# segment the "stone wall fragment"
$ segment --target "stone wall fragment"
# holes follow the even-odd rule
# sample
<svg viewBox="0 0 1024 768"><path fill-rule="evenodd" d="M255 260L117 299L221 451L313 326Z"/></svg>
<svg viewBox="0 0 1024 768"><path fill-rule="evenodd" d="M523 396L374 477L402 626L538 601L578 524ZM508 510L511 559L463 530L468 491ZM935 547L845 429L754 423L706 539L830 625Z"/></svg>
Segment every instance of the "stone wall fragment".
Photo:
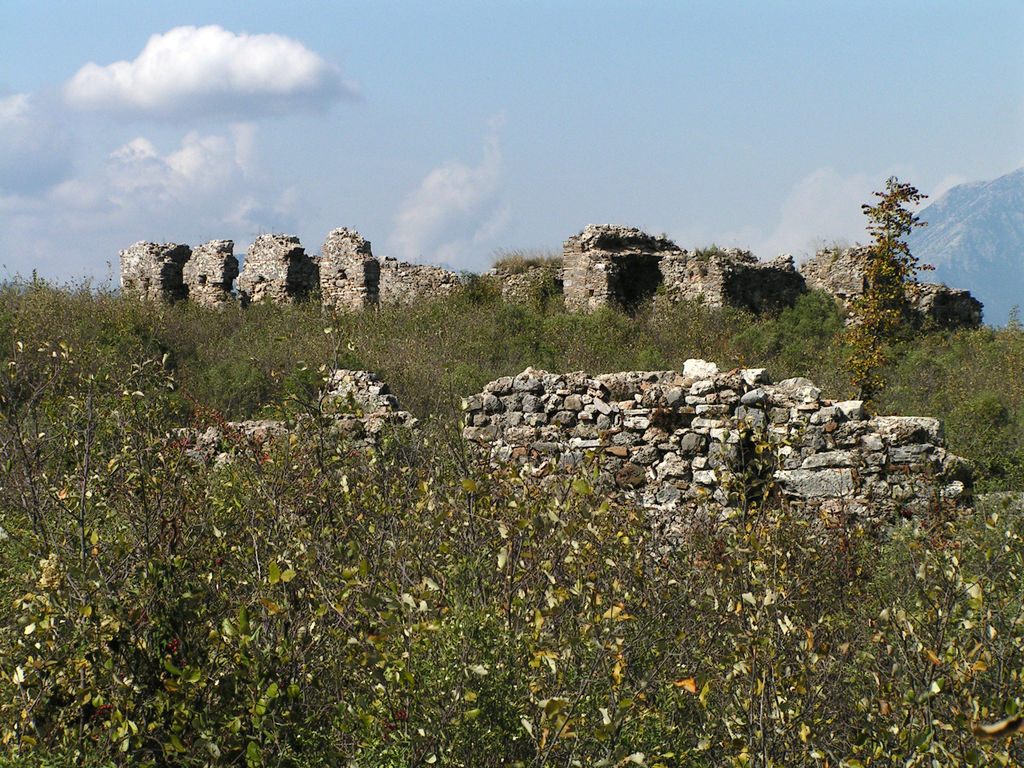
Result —
<svg viewBox="0 0 1024 768"><path fill-rule="evenodd" d="M258 303L264 301L284 303L300 301L308 298L319 285L318 266L301 245L297 237L288 235L263 234L249 247L241 275L238 279L238 288L243 304Z"/></svg>
<svg viewBox="0 0 1024 768"><path fill-rule="evenodd" d="M239 273L238 259L233 255L234 243L230 240L212 240L192 251L191 256L183 268L183 278L188 290L189 299L204 306L218 307L233 299L233 284Z"/></svg>
<svg viewBox="0 0 1024 768"><path fill-rule="evenodd" d="M188 245L167 243L163 244L141 241L120 252L120 273L122 290L149 301L176 301L188 298L188 289L183 280L183 268L192 253Z"/></svg>
<svg viewBox="0 0 1024 768"><path fill-rule="evenodd" d="M370 242L361 237L358 232L344 228L338 228L329 233L323 245L319 267L319 276L322 300L325 306L336 308L359 309L377 306L380 293L380 264L372 255Z"/></svg>
<svg viewBox="0 0 1024 768"><path fill-rule="evenodd" d="M971 484L970 465L946 451L941 421L929 417L869 417L861 401L831 401L807 378L791 378L774 385L763 369L722 370L705 360L687 360L680 371L629 371L592 376L584 372L553 374L532 368L487 384L482 393L463 398L464 436L499 460L561 465L567 453L574 464L590 451L605 482L629 489L666 524L690 508L727 508L743 496L739 484L756 470L762 488L772 483L780 495L818 515L848 514L881 524L924 511L936 503L969 504ZM763 455L764 445L770 446L776 465L754 458Z"/></svg>

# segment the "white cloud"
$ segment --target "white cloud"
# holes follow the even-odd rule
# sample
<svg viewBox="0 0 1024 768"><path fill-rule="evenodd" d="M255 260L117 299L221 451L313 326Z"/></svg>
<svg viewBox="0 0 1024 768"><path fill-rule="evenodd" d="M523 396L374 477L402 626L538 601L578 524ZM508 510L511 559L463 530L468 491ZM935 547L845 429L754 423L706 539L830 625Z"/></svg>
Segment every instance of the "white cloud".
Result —
<svg viewBox="0 0 1024 768"><path fill-rule="evenodd" d="M177 146L164 150L142 135L111 151L98 168L58 184L44 194L33 197L0 196L0 212L8 226L0 229L0 253L5 254L7 268L25 273L37 268L45 275L98 274L105 261L116 261L117 251L140 239L198 244L214 238L233 238L239 251L261 231L294 231L303 202L295 189L275 186L259 169L256 131L250 126L235 126L226 135L191 132Z"/></svg>
<svg viewBox="0 0 1024 768"><path fill-rule="evenodd" d="M54 115L54 111L43 107L37 98L26 94L15 94L0 98L0 190L13 194L36 194L68 175L71 169L71 140L67 131Z"/></svg>
<svg viewBox="0 0 1024 768"><path fill-rule="evenodd" d="M872 191L878 188L888 174L876 176L865 173L843 176L831 167L822 167L810 173L793 186L780 207L780 222L771 234L752 243L754 252L761 258L771 258L781 253L791 253L795 256L810 255L818 248L837 242L851 244L866 241L865 219L861 209L862 204L872 201Z"/></svg>
<svg viewBox="0 0 1024 768"><path fill-rule="evenodd" d="M277 34L236 34L214 25L201 27L185 26L152 36L138 57L131 61L120 61L104 66L91 62L82 67L65 86L64 95L68 104L76 109L153 117L176 117L186 113L202 116L253 116L283 113L298 109L321 107L344 95L355 95L357 86L342 81L338 70L297 41Z"/></svg>
<svg viewBox="0 0 1024 768"><path fill-rule="evenodd" d="M491 133L485 140L482 161L472 168L459 161L452 161L429 172L416 190L408 196L395 220L395 228L389 240L389 246L399 258L414 261L423 260L446 263L455 267L467 267L477 254L472 251L499 234L507 224L510 214L509 207L495 204L501 181L503 164L498 133L501 121L493 121Z"/></svg>

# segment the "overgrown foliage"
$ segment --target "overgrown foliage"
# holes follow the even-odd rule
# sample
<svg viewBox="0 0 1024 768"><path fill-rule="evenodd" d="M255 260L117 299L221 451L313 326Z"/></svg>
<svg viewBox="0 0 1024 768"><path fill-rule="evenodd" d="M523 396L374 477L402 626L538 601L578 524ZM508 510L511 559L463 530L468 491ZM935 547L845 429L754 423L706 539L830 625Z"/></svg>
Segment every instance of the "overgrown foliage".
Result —
<svg viewBox="0 0 1024 768"><path fill-rule="evenodd" d="M970 723L1018 712L1024 655L1024 523L1019 509L995 507L953 517L941 509L877 539L851 519L816 520L772 502L773 446L752 433L742 445L755 458L733 473L742 512L727 520L692 519L686 545L672 550L652 538L646 513L596 483L591 468L563 477L539 478L475 462L455 436L455 398L527 365L596 370L672 367L694 355L729 364L767 365L777 377L805 373L836 389L840 316L828 297L810 294L773 320L688 305L627 316L606 310L590 317L502 304L485 283L451 299L373 313L326 315L313 306L210 310L143 304L87 288L59 289L37 281L3 286L0 304L0 569L0 765L309 766L524 765L776 766L1009 765L1024 760L1019 744L975 742ZM954 448L975 457L989 483L1020 489L1023 332L1011 328L926 336L898 348L883 406L946 416ZM427 421L420 436L395 433L376 451L352 450L319 412L316 395L325 367L372 367ZM263 444L229 432L227 464L197 462L175 428L263 412L289 420L291 439Z"/></svg>
<svg viewBox="0 0 1024 768"><path fill-rule="evenodd" d="M561 253L541 250L498 250L494 255L493 268L505 274L513 275L524 273L532 269L541 268L556 268L561 266L563 258Z"/></svg>
<svg viewBox="0 0 1024 768"><path fill-rule="evenodd" d="M872 401L885 384L883 372L890 361L888 346L897 341L912 326L907 292L920 266L906 243L906 237L916 227L926 225L906 206L915 206L926 197L910 184L902 183L894 176L887 179L885 191L873 193L879 200L875 206L864 204L862 208L869 221L867 229L872 238L864 270L865 291L853 301L854 322L848 330L849 359L848 364L853 384L859 388L861 399Z"/></svg>
<svg viewBox="0 0 1024 768"><path fill-rule="evenodd" d="M692 519L686 546L668 550L651 537L646 515L625 499L598 489L591 471L545 479L472 462L445 448L441 429L417 437L395 433L377 451L353 451L319 414L292 423L292 438L264 444L230 434L228 463L198 463L172 429L182 406L166 353L139 358L123 370L86 368L92 354L64 344L30 346L14 325L0 391L3 528L0 642L0 746L12 764L201 766L636 765L662 766L877 765L1008 765L1024 758L1019 745L975 742L970 723L1018 711L1024 650L1024 522L1018 509L949 516L942 508L878 541L849 519L817 520L772 503L768 485L735 472L746 508L727 520ZM751 433L748 447L771 469L772 445Z"/></svg>

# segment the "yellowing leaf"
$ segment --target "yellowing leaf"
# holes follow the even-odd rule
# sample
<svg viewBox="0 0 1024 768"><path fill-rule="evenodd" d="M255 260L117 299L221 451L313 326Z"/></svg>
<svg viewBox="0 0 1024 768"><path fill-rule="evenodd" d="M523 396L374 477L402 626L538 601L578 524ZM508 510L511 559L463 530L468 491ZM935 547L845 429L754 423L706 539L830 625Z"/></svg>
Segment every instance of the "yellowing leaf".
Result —
<svg viewBox="0 0 1024 768"><path fill-rule="evenodd" d="M276 584L281 578L281 573L279 567L276 562L271 562L268 572L268 580L270 584Z"/></svg>
<svg viewBox="0 0 1024 768"><path fill-rule="evenodd" d="M695 678L691 677L674 681L673 685L682 688L693 695L697 693Z"/></svg>

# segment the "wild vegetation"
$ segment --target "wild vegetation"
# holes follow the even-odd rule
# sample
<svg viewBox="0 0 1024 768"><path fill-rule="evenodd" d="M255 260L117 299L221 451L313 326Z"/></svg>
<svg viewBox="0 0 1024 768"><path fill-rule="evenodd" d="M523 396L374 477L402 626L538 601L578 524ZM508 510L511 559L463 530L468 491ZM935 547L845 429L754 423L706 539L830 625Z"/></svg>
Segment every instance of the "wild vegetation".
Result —
<svg viewBox="0 0 1024 768"><path fill-rule="evenodd" d="M885 385L883 371L888 361L887 345L906 335L906 330L912 327L910 320L911 303L908 295L917 272L921 268L917 259L910 251L906 239L916 227L926 226L907 206L916 206L926 197L910 184L902 183L895 177L887 179L885 191L874 193L878 200L876 205L864 204L862 208L869 221L868 231L872 238L864 274L865 292L853 301L854 322L847 331L850 354L848 363L854 384L858 386L862 400L871 401Z"/></svg>
<svg viewBox="0 0 1024 768"><path fill-rule="evenodd" d="M317 304L208 310L137 302L104 290L14 281L0 287L0 526L0 628L0 765L471 766L767 766L1012 765L1024 760L1020 743L976 740L970 726L1019 711L1024 653L1024 522L1019 507L993 499L970 513L939 508L876 539L851 520L810 520L762 495L729 521L694 521L688 546L667 551L649 537L643 511L613 493L598 492L591 468L542 480L479 462L458 439L458 398L529 365L555 370L667 369L690 357L767 368L775 378L806 375L838 398L854 394L843 370L842 320L831 298L811 293L776 318L692 305L570 316L540 294L527 306L504 305L492 283L474 279L460 296L370 312L325 314ZM951 448L975 462L980 490L1024 491L1024 329L1012 322L1007 328L918 335L892 343L876 410L942 416ZM323 375L333 367L373 369L423 422L419 434L395 432L376 451L355 450L332 430L316 399ZM263 414L288 419L294 438L263 444L229 433L230 463L196 463L174 428Z"/></svg>
<svg viewBox="0 0 1024 768"><path fill-rule="evenodd" d="M496 252L492 267L507 275L521 274L535 268L557 268L562 264L563 258L561 253L539 250L500 250Z"/></svg>

